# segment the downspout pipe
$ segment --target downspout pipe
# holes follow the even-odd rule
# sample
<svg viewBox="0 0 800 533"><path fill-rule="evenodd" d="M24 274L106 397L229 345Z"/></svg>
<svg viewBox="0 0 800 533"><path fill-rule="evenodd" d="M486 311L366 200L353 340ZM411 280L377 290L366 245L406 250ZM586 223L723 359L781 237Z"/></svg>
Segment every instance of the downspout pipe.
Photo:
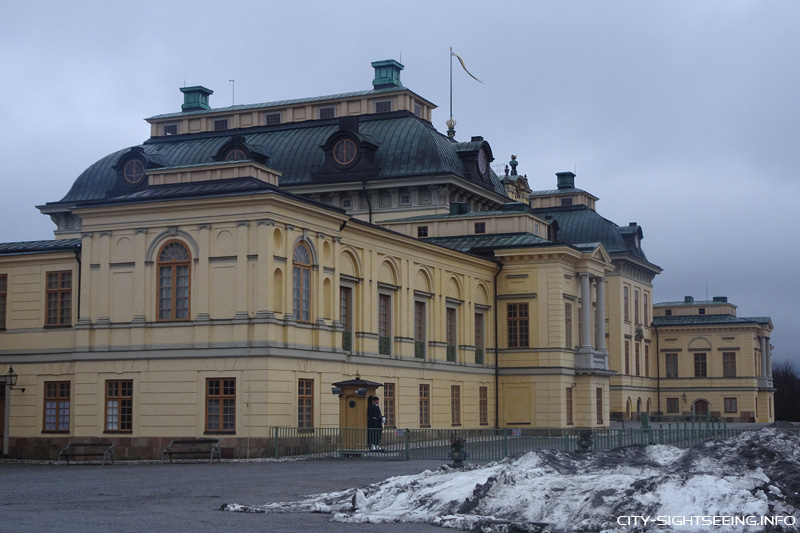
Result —
<svg viewBox="0 0 800 533"><path fill-rule="evenodd" d="M494 349L495 361L494 365L495 405L495 422L494 426L499 429L499 351L498 316L499 312L498 305L498 292L497 288L498 278L504 267L504 263L498 261L499 268L494 277L494 281L493 285L494 289L494 293L493 297L494 301Z"/></svg>
<svg viewBox="0 0 800 533"><path fill-rule="evenodd" d="M656 324L651 324L655 335L656 340L656 344L655 349L656 349L657 371L657 409L659 413L662 413L660 399L661 401L661 387L660 364L660 360L659 337Z"/></svg>
<svg viewBox="0 0 800 533"><path fill-rule="evenodd" d="M81 315L81 285L82 277L81 254L82 247L79 245L77 249L74 250L74 252L78 268L77 276L78 280L77 295L77 318L80 319Z"/></svg>

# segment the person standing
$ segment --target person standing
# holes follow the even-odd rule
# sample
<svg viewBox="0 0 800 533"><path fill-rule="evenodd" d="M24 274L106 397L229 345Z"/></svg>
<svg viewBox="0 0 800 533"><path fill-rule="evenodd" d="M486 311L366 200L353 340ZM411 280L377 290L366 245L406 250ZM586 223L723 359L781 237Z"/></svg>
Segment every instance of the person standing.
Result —
<svg viewBox="0 0 800 533"><path fill-rule="evenodd" d="M379 404L379 399L377 396L371 398L368 407L368 418L367 422L368 430L368 443L372 451L382 451L380 447L382 438L383 418Z"/></svg>

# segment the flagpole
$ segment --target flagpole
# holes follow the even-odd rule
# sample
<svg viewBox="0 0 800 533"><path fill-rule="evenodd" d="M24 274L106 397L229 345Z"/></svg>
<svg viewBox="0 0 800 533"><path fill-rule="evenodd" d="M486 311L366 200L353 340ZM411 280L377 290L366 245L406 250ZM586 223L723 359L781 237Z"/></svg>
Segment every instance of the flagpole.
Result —
<svg viewBox="0 0 800 533"><path fill-rule="evenodd" d="M452 58L453 56L452 47L450 47L450 103L450 118L454 117L453 116L452 103L453 105L453 79Z"/></svg>

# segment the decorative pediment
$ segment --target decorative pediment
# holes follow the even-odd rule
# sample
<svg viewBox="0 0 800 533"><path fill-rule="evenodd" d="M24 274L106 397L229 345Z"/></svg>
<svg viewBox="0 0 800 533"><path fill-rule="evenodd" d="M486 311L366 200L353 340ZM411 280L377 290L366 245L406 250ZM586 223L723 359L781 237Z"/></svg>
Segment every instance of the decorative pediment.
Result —
<svg viewBox="0 0 800 533"><path fill-rule="evenodd" d="M324 181L359 181L374 178L379 174L380 170L375 164L375 154L380 146L370 137L359 133L359 126L358 117L342 117L339 121L339 129L327 138L320 148L325 153L325 160L323 166L313 174L315 180Z"/></svg>

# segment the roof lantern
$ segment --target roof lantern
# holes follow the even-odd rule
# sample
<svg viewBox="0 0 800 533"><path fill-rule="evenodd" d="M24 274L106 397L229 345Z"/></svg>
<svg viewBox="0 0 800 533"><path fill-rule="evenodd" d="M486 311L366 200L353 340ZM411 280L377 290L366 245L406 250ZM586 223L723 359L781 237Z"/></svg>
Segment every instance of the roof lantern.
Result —
<svg viewBox="0 0 800 533"><path fill-rule="evenodd" d="M404 69L404 65L395 60L392 59L388 60L375 61L370 64L375 70L375 77L372 84L375 89L379 89L403 86L400 80L400 71Z"/></svg>
<svg viewBox="0 0 800 533"><path fill-rule="evenodd" d="M184 95L184 102L181 107L182 111L190 111L209 110L208 98L213 92L213 91L202 86L182 87L180 90Z"/></svg>
<svg viewBox="0 0 800 533"><path fill-rule="evenodd" d="M557 189L567 189L575 187L575 178L576 174L572 172L566 171L568 172L560 172L556 173L557 179Z"/></svg>

